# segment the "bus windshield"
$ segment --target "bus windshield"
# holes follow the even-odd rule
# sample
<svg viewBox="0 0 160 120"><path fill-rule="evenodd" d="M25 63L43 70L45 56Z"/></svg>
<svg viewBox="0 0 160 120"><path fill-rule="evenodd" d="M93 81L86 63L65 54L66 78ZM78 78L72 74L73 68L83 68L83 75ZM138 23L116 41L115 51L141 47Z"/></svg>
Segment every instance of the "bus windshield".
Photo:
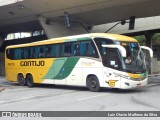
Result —
<svg viewBox="0 0 160 120"><path fill-rule="evenodd" d="M127 56L123 58L124 64L125 64L125 68L127 72L136 73L142 73L146 71L145 60L144 54L143 53L138 43L131 43L129 42L125 43L121 42L121 45L126 49L127 55Z"/></svg>
<svg viewBox="0 0 160 120"><path fill-rule="evenodd" d="M140 47L138 42L130 42L116 41L116 42L109 39L103 38L94 38L95 41L101 55L103 64L104 66L119 70L131 73L142 73L146 72L145 58L143 53ZM126 57L122 57L122 56L118 49L116 48L112 48L102 47L102 45L112 45L110 44L115 44L123 46L126 50Z"/></svg>

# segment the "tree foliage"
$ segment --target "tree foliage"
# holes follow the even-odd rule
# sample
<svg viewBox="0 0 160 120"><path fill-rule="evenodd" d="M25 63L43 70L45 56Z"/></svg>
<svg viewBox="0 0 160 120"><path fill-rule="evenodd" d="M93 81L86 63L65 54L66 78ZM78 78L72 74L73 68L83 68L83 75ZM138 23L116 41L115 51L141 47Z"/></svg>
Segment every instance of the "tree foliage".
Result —
<svg viewBox="0 0 160 120"><path fill-rule="evenodd" d="M141 45L145 45L145 43L146 39L144 35L139 35L141 36L135 36L133 37L134 39L135 37L136 41L137 39L140 44Z"/></svg>
<svg viewBox="0 0 160 120"><path fill-rule="evenodd" d="M155 35L154 33L152 40L154 41L152 42L156 42L160 41L160 33L156 33Z"/></svg>
<svg viewBox="0 0 160 120"><path fill-rule="evenodd" d="M135 37L136 41L137 39L140 44L141 45L145 45L146 40L145 35L141 35L139 36L135 36L133 37L134 39ZM160 33L155 33L152 38L153 45L155 43L156 43L160 42Z"/></svg>

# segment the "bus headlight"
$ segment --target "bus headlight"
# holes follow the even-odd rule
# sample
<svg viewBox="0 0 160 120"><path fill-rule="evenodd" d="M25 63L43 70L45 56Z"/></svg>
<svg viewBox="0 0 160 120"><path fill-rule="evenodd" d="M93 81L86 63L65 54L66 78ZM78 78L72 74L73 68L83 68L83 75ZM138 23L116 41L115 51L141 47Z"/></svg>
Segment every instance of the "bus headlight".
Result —
<svg viewBox="0 0 160 120"><path fill-rule="evenodd" d="M116 75L121 77L122 78L135 81L142 81L148 77L139 77L135 78L125 75L114 73Z"/></svg>
<svg viewBox="0 0 160 120"><path fill-rule="evenodd" d="M114 73L116 75L126 79L130 79L130 77L129 76L120 74Z"/></svg>
<svg viewBox="0 0 160 120"><path fill-rule="evenodd" d="M131 78L128 76L124 75L120 75L120 77L124 78L129 80Z"/></svg>

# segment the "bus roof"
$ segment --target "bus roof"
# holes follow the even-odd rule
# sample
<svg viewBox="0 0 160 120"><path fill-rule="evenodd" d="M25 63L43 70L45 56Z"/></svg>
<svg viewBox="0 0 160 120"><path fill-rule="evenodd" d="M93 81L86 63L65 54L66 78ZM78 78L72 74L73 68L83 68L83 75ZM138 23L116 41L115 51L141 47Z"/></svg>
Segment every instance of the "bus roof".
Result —
<svg viewBox="0 0 160 120"><path fill-rule="evenodd" d="M60 43L73 41L84 40L86 38L92 38L99 37L111 39L117 41L132 42L138 42L137 40L131 37L126 36L117 34L103 33L89 33L91 34L86 34L78 35L70 36L55 38L50 39L46 40L44 40L36 42L29 43L25 44L22 44L9 46L5 49L11 48L22 47L32 46L39 45L47 44L56 43Z"/></svg>
<svg viewBox="0 0 160 120"><path fill-rule="evenodd" d="M106 33L91 33L91 37L102 37L114 40L128 42L139 42L137 40L131 37L123 35L116 34Z"/></svg>

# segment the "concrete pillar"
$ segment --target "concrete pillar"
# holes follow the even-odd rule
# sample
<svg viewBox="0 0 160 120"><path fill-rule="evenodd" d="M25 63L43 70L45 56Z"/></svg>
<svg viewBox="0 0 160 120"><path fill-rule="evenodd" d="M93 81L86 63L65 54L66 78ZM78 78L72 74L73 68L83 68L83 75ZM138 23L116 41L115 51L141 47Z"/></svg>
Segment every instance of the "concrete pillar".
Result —
<svg viewBox="0 0 160 120"><path fill-rule="evenodd" d="M0 48L4 40L1 38L0 39Z"/></svg>
<svg viewBox="0 0 160 120"><path fill-rule="evenodd" d="M150 58L150 56L148 56L148 58L146 54L146 60L148 61L148 68L149 72L148 70L149 74L153 74L156 68L154 66L158 63L153 59L155 58ZM154 34L153 32L148 31L144 33L144 34L146 38L146 46L151 48L152 50L152 38Z"/></svg>
<svg viewBox="0 0 160 120"><path fill-rule="evenodd" d="M48 20L44 17L40 16L38 18L46 34L49 39L51 38L60 37L73 35L84 34L88 32L79 24L77 22L76 24L72 24L72 26L73 27L69 28L66 27L64 22L62 21L63 22L59 22L49 21L51 20L47 21Z"/></svg>
<svg viewBox="0 0 160 120"><path fill-rule="evenodd" d="M4 54L5 56L4 52L0 52L0 76L5 76L5 59ZM1 46L4 41L4 39L0 38L0 48Z"/></svg>
<svg viewBox="0 0 160 120"><path fill-rule="evenodd" d="M5 76L5 54L4 53L0 53L0 76Z"/></svg>
<svg viewBox="0 0 160 120"><path fill-rule="evenodd" d="M145 34L144 34L146 38L146 46L150 47L151 49L152 47L152 38L154 34L153 32L147 31L149 32L145 32Z"/></svg>

